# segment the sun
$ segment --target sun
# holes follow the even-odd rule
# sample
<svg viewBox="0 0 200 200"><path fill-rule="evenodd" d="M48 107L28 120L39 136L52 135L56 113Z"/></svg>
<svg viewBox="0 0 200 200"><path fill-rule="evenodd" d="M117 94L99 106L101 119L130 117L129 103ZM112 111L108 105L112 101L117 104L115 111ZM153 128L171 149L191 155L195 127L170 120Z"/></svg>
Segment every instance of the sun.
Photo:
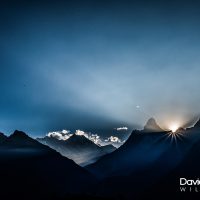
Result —
<svg viewBox="0 0 200 200"><path fill-rule="evenodd" d="M177 124L172 124L169 128L173 133L176 132L179 127L179 125Z"/></svg>

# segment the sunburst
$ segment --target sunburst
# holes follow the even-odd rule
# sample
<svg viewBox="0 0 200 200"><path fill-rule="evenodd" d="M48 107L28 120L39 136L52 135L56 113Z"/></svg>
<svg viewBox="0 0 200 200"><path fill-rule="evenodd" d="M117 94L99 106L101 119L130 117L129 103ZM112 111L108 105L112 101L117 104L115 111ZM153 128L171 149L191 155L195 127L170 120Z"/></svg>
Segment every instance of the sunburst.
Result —
<svg viewBox="0 0 200 200"><path fill-rule="evenodd" d="M185 136L183 132L175 130L177 131L173 132L173 131L168 132L167 137L168 140L169 138L171 143L175 142L176 146L178 141L183 141L183 139Z"/></svg>

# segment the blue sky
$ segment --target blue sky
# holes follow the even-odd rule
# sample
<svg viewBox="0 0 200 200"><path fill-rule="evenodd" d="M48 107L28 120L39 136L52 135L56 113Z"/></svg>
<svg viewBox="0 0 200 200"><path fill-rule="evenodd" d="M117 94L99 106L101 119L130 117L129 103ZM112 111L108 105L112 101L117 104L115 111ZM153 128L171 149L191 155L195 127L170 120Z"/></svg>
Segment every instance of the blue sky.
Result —
<svg viewBox="0 0 200 200"><path fill-rule="evenodd" d="M73 130L78 129L89 130L103 134L108 134L114 128L122 126L128 126L132 128L141 128L147 119L152 116L156 118L163 128L168 128L169 123L176 122L182 126L189 121L199 115L200 108L199 79L200 69L199 65L200 55L200 20L199 5L198 1L113 1L52 1L48 0L40 1L1 1L0 16L0 72L1 76L0 83L1 96L0 101L0 128L2 132L9 133L16 129L20 129L28 132L33 135L44 134L49 131L67 129Z"/></svg>

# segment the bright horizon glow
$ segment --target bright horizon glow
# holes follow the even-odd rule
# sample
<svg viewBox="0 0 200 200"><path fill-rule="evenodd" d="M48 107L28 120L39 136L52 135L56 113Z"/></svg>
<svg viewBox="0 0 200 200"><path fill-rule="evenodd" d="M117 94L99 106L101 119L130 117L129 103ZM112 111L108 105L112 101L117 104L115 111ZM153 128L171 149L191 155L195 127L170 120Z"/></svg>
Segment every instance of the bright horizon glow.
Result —
<svg viewBox="0 0 200 200"><path fill-rule="evenodd" d="M173 133L176 132L179 127L179 125L177 124L172 124L169 128Z"/></svg>

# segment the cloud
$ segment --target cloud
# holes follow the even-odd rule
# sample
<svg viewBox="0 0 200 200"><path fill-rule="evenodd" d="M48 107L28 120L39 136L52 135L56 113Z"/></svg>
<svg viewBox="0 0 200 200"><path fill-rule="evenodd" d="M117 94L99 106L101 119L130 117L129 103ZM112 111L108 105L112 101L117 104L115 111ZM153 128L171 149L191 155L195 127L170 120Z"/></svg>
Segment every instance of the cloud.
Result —
<svg viewBox="0 0 200 200"><path fill-rule="evenodd" d="M100 138L100 136L96 134L92 134L90 137L90 140L94 142L96 144L97 144L101 145L102 141Z"/></svg>
<svg viewBox="0 0 200 200"><path fill-rule="evenodd" d="M86 136L86 138L88 134L81 130L76 130L75 134L81 136Z"/></svg>
<svg viewBox="0 0 200 200"><path fill-rule="evenodd" d="M50 132L46 135L49 137L53 137L58 139L59 140L66 140L70 138L73 134L86 137L86 138L90 140L96 144L100 146L102 146L106 145L111 144L117 147L121 146L124 142L122 140L115 136L111 136L105 139L101 138L98 134L91 134L93 133L83 131L78 129L78 130L75 131L75 133L72 133L68 130L57 131L53 132ZM120 127L122 128L117 128L120 130L127 130L126 127Z"/></svg>
<svg viewBox="0 0 200 200"><path fill-rule="evenodd" d="M119 147L125 142L125 140L123 141L117 137L115 136L112 136L108 137L108 138L104 140L104 145L112 144L114 146L118 148Z"/></svg>
<svg viewBox="0 0 200 200"><path fill-rule="evenodd" d="M77 135L84 136L96 144L100 145L101 144L101 140L99 135L97 134L88 133L81 130L76 130L75 134Z"/></svg>
<svg viewBox="0 0 200 200"><path fill-rule="evenodd" d="M62 133L65 134L67 134L71 132L68 130L62 130Z"/></svg>
<svg viewBox="0 0 200 200"><path fill-rule="evenodd" d="M129 127L118 127L120 128L115 128L117 131L126 130L127 132L128 128Z"/></svg>
<svg viewBox="0 0 200 200"><path fill-rule="evenodd" d="M76 130L75 134L77 135L84 136L95 143L95 144L103 146L103 145L110 144L117 144L117 147L120 143L120 145L125 141L120 141L122 140L117 137L113 136L111 136L106 139L102 139L98 134L94 134L82 131L83 130ZM127 128L125 127L123 127L119 130L127 130Z"/></svg>
<svg viewBox="0 0 200 200"><path fill-rule="evenodd" d="M49 137L53 137L58 139L59 140L66 140L70 138L73 134L72 133L71 135L69 130L63 130L61 131L50 132L46 135Z"/></svg>
<svg viewBox="0 0 200 200"><path fill-rule="evenodd" d="M107 142L120 143L122 142L119 138L114 136L111 136L105 140Z"/></svg>

